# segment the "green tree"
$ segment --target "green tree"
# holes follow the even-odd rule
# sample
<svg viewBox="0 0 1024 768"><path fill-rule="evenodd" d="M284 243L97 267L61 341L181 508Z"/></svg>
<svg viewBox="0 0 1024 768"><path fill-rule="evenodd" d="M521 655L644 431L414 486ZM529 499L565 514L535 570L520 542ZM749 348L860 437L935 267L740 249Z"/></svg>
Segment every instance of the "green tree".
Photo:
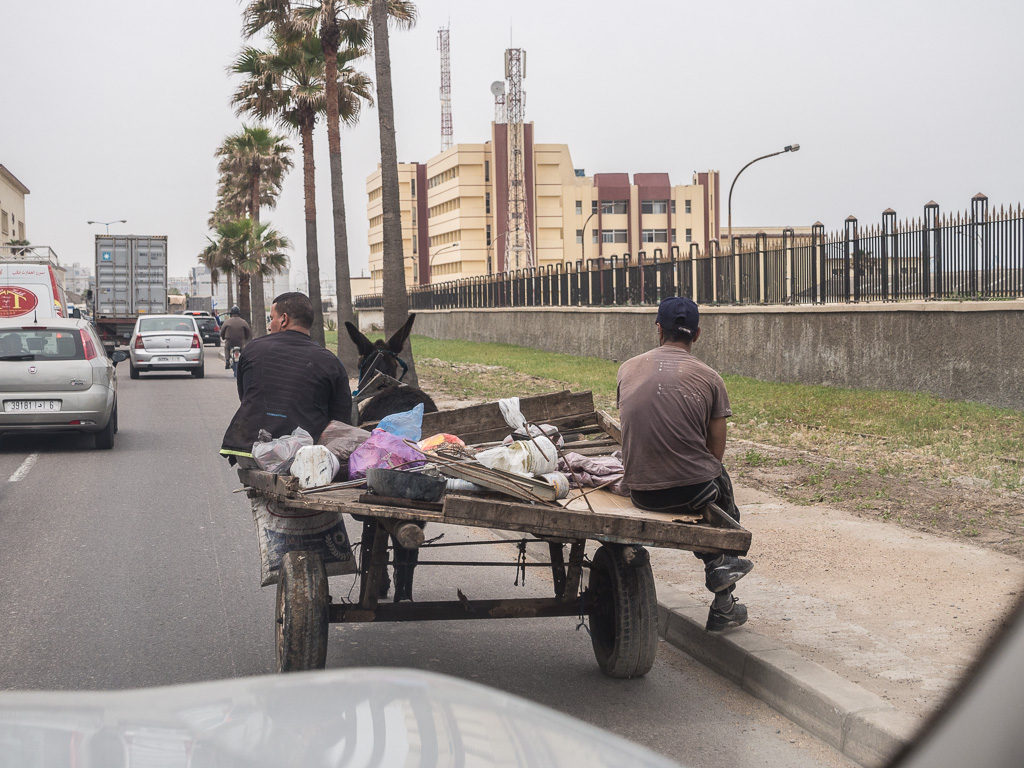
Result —
<svg viewBox="0 0 1024 768"><path fill-rule="evenodd" d="M242 132L227 136L216 154L221 158L218 168L221 175L220 205L237 212L243 210L254 223L259 223L261 206L275 208L284 176L293 165L291 158L292 149L283 136L276 135L267 128L243 126ZM264 296L263 275L259 270L251 273L250 288L251 322L254 336L266 335L266 312Z"/></svg>

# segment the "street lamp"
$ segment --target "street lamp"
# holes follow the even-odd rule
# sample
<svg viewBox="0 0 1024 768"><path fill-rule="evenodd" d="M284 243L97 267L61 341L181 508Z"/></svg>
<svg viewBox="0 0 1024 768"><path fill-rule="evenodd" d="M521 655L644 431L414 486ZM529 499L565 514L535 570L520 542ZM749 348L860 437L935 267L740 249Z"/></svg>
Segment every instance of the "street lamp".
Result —
<svg viewBox="0 0 1024 768"><path fill-rule="evenodd" d="M587 225L592 217L597 214L598 210L593 210L589 216L587 217L581 230L581 259L585 262L585 253L586 231Z"/></svg>
<svg viewBox="0 0 1024 768"><path fill-rule="evenodd" d="M730 187L728 201L728 240L730 253L732 249L731 202L732 194L735 184L742 172L751 165L761 160L790 152L795 152L800 149L800 145L795 143L788 145L782 150L759 157L749 162L736 174Z"/></svg>
<svg viewBox="0 0 1024 768"><path fill-rule="evenodd" d="M92 224L103 225L106 227L106 234L109 235L109 225L116 223L126 223L126 220L115 220L107 222L93 221L90 220L86 223L92 225Z"/></svg>
<svg viewBox="0 0 1024 768"><path fill-rule="evenodd" d="M509 233L505 231L491 238L491 242L487 245L487 268L488 274L493 274L492 261L491 253L495 246L498 240Z"/></svg>
<svg viewBox="0 0 1024 768"><path fill-rule="evenodd" d="M443 247L429 256L428 263L428 283L432 284L432 266L434 258L441 253L445 251L459 246L459 242L455 242Z"/></svg>

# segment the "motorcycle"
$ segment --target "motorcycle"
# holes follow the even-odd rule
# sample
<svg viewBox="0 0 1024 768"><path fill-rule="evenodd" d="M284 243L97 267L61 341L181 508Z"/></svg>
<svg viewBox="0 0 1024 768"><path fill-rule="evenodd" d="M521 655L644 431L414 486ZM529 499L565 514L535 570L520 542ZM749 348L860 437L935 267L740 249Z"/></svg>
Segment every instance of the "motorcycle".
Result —
<svg viewBox="0 0 1024 768"><path fill-rule="evenodd" d="M238 361L241 353L241 347L233 346L228 351L228 357L233 374L234 377L237 378Z"/></svg>

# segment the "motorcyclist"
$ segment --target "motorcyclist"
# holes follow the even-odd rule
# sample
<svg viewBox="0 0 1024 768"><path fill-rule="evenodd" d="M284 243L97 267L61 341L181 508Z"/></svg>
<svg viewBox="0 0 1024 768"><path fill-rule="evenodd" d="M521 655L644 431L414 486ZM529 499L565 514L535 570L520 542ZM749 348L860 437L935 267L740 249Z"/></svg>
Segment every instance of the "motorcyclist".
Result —
<svg viewBox="0 0 1024 768"><path fill-rule="evenodd" d="M220 334L225 343L225 369L232 368L231 351L235 346L241 349L252 339L252 332L249 325L240 315L240 308L234 305L230 311L230 316L221 324Z"/></svg>

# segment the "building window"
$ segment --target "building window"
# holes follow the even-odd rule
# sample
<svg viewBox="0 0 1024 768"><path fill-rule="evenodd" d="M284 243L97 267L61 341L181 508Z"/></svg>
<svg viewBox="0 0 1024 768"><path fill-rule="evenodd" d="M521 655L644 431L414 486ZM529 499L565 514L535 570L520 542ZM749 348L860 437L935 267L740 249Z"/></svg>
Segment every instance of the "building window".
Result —
<svg viewBox="0 0 1024 768"><path fill-rule="evenodd" d="M676 215L676 202L674 199L670 201L670 211L672 215Z"/></svg>
<svg viewBox="0 0 1024 768"><path fill-rule="evenodd" d="M591 211L592 215L598 213L598 203L595 199L595 201L592 201Z"/></svg>
<svg viewBox="0 0 1024 768"><path fill-rule="evenodd" d="M413 177L410 181L410 187L411 197L416 197L416 181Z"/></svg>
<svg viewBox="0 0 1024 768"><path fill-rule="evenodd" d="M485 192L485 213L490 214L491 212L491 196L489 192Z"/></svg>
<svg viewBox="0 0 1024 768"><path fill-rule="evenodd" d="M599 234L597 229L595 228L596 229L592 229L592 243L596 245L599 241Z"/></svg>
<svg viewBox="0 0 1024 768"><path fill-rule="evenodd" d="M582 201L578 199L575 203L575 211L576 215L582 215Z"/></svg>
<svg viewBox="0 0 1024 768"><path fill-rule="evenodd" d="M664 200L648 200L641 203L641 213L646 214L665 214L668 209L668 202ZM625 210L622 211L624 214Z"/></svg>
<svg viewBox="0 0 1024 768"><path fill-rule="evenodd" d="M692 210L691 209L691 200L687 199L686 201L685 199L685 213L687 214L691 214Z"/></svg>
<svg viewBox="0 0 1024 768"><path fill-rule="evenodd" d="M667 233L666 229L643 229L642 234L641 241L647 243L663 243L667 242Z"/></svg>
<svg viewBox="0 0 1024 768"><path fill-rule="evenodd" d="M616 200L612 201L601 201L602 214L626 214L627 212L628 201L624 200Z"/></svg>
<svg viewBox="0 0 1024 768"><path fill-rule="evenodd" d="M484 160L484 181L489 183L490 179L490 165L489 160Z"/></svg>
<svg viewBox="0 0 1024 768"><path fill-rule="evenodd" d="M676 228L672 228L671 233L671 238L670 242L674 244L675 243L677 242L677 232Z"/></svg>
<svg viewBox="0 0 1024 768"><path fill-rule="evenodd" d="M18 223L18 236L21 240L25 241L25 236L24 223L20 221Z"/></svg>
<svg viewBox="0 0 1024 768"><path fill-rule="evenodd" d="M627 243L627 231L624 229L616 229L612 230L606 229L601 231L602 243Z"/></svg>
<svg viewBox="0 0 1024 768"><path fill-rule="evenodd" d="M6 235L9 233L8 220L8 216L5 210L0 209L0 229L0 234Z"/></svg>
<svg viewBox="0 0 1024 768"><path fill-rule="evenodd" d="M486 243L485 244L489 247L492 243L492 234L491 225L487 223L486 228L486 234L485 232Z"/></svg>
<svg viewBox="0 0 1024 768"><path fill-rule="evenodd" d="M582 245L583 243L584 230L578 229L576 232L576 243Z"/></svg>
<svg viewBox="0 0 1024 768"><path fill-rule="evenodd" d="M687 243L692 242L692 229L688 228L685 231L685 240Z"/></svg>
<svg viewBox="0 0 1024 768"><path fill-rule="evenodd" d="M415 254L418 252L418 244L417 235L413 233L412 238L412 253Z"/></svg>

